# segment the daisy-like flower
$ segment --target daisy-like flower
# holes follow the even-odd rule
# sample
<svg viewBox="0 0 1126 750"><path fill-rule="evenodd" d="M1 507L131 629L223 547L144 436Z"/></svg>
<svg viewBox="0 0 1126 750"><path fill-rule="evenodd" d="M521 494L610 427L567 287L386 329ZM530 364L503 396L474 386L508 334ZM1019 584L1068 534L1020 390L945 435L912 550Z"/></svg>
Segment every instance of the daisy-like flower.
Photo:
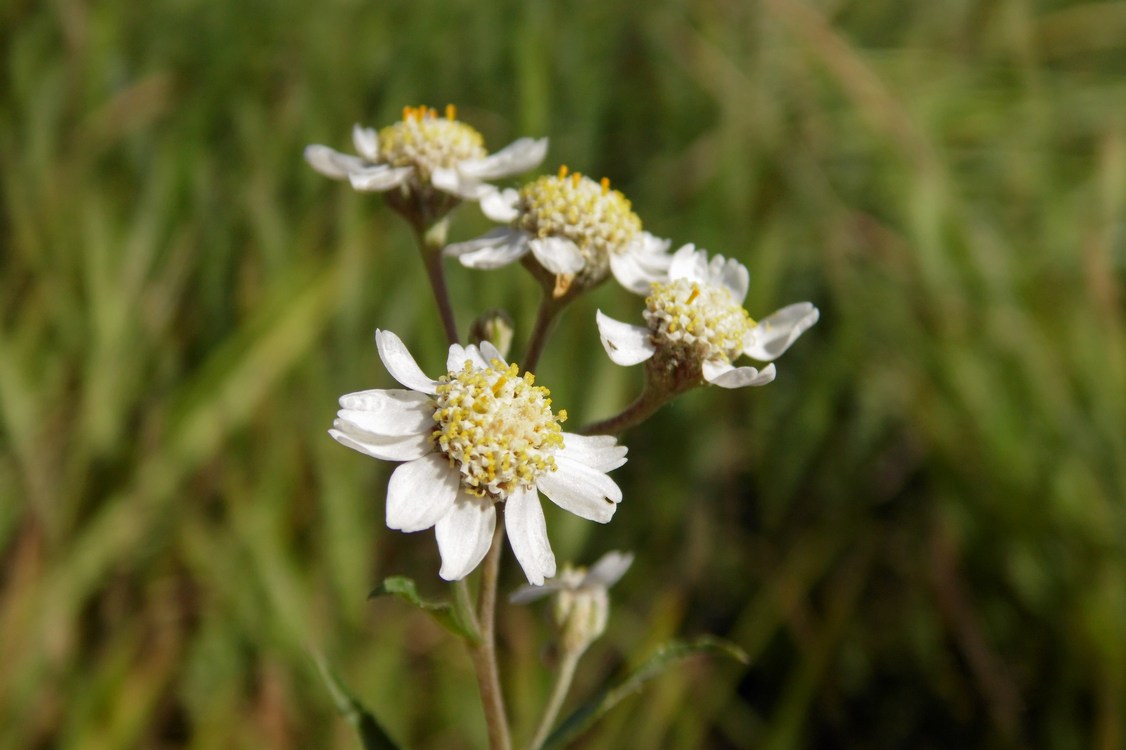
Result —
<svg viewBox="0 0 1126 750"><path fill-rule="evenodd" d="M490 547L496 521L496 505L503 502L508 540L530 583L540 585L557 570L549 542L539 492L567 511L602 524L610 521L623 494L607 472L624 464L627 449L610 436L584 436L562 432L560 425L566 418L565 410L553 414L548 389L535 385L532 373L519 374L517 365L508 365L489 342L467 347L450 345L446 373L435 381L424 374L397 335L387 331L375 332L380 358L391 375L410 390L371 390L345 395L330 435L348 447L382 460L403 462L390 477L386 503L387 527L411 533L434 527L442 562L439 576L447 580L459 580L475 569Z"/></svg>
<svg viewBox="0 0 1126 750"><path fill-rule="evenodd" d="M613 551L604 555L589 569L565 565L559 576L546 580L542 587L523 586L508 598L512 603L523 604L550 594L555 594L552 613L555 624L559 628L564 648L571 651L580 652L606 631L609 609L608 589L626 573L633 561L633 554Z"/></svg>
<svg viewBox="0 0 1126 750"><path fill-rule="evenodd" d="M509 224L473 240L449 245L445 252L458 258L463 265L473 268L490 269L508 264L531 252L539 264L552 274L568 278L563 290L573 285L581 289L595 286L610 273L626 288L638 294L647 293L651 282L664 278L670 261L667 251L669 243L643 231L641 221L621 192L611 189L608 178L597 182L579 173L572 173L562 166L557 175L541 177L517 190L492 191L481 199L481 210L491 219Z"/></svg>
<svg viewBox="0 0 1126 750"><path fill-rule="evenodd" d="M478 200L496 190L487 181L513 176L533 168L542 162L547 150L547 139L521 138L495 154L489 155L484 146L483 137L477 130L457 120L454 105L448 105L444 117L426 107L405 107L401 121L377 131L356 125L353 130L353 142L359 156L343 154L323 145L310 145L304 151L305 160L317 171L331 178L349 181L356 190L386 192L399 188L402 195L436 202L441 201L447 211L461 200Z"/></svg>
<svg viewBox="0 0 1126 750"><path fill-rule="evenodd" d="M654 283L646 300L645 327L619 322L598 311L597 321L603 346L613 362L626 366L648 361L648 376L659 379L666 391L678 391L705 382L728 388L765 385L775 379L776 371L772 361L785 352L796 339L819 319L819 310L808 302L792 304L777 311L756 323L742 307L749 286L749 273L741 263L716 255L709 263L706 252L688 244L674 253L667 282ZM770 363L761 370L749 366L735 367L732 362L743 354Z"/></svg>

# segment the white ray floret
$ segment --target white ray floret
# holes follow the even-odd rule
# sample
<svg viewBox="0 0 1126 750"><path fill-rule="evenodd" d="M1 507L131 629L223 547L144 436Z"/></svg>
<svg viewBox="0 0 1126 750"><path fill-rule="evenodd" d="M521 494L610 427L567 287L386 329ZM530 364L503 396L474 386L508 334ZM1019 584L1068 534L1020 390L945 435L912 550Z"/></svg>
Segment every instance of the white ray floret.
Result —
<svg viewBox="0 0 1126 750"><path fill-rule="evenodd" d="M387 490L386 521L389 528L412 532L434 527L442 562L440 576L448 580L461 579L476 567L489 549L496 522L496 505L504 503L508 540L530 583L538 585L557 572L539 494L578 516L604 523L611 519L623 495L607 472L625 463L626 449L610 436L582 436L563 432L560 425L566 418L566 411L552 412L548 389L534 385L534 377L505 362L492 344L449 347L447 373L434 381L425 375L397 335L387 331L376 331L376 343L381 358L391 375L410 390L367 390L343 396L331 436L348 447L380 459L404 462L393 471Z"/></svg>

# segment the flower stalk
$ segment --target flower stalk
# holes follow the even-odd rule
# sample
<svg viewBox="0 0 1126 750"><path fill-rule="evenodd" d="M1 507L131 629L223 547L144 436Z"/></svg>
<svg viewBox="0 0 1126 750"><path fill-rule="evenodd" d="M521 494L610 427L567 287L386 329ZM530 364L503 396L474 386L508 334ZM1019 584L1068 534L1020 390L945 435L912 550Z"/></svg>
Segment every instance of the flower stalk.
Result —
<svg viewBox="0 0 1126 750"><path fill-rule="evenodd" d="M550 697L534 736L528 746L529 750L539 750L543 745L556 721L573 681L578 663L585 649L568 649L563 652Z"/></svg>
<svg viewBox="0 0 1126 750"><path fill-rule="evenodd" d="M437 221L427 229L415 225L415 235L447 339L449 344L456 344L460 341L455 317L445 279L442 250L445 244L448 226L448 220L444 218Z"/></svg>
<svg viewBox="0 0 1126 750"><path fill-rule="evenodd" d="M478 603L477 623L480 640L478 644L470 647L488 729L489 745L491 750L511 750L511 740L503 695L501 688L496 653L495 624L496 597L500 563L503 547L504 519L498 519L489 551L484 561Z"/></svg>

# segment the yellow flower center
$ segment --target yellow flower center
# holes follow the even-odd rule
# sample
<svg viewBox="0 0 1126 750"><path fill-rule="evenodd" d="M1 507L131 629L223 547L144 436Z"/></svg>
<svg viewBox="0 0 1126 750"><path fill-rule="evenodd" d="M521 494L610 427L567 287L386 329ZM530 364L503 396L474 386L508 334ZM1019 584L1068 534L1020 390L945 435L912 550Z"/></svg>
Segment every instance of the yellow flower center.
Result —
<svg viewBox="0 0 1126 750"><path fill-rule="evenodd" d="M433 170L439 168L453 168L463 160L484 158L487 154L481 134L471 127L456 120L456 111L451 104L446 110L446 116L442 119L435 110L424 107L404 108L402 121L381 129L379 133L379 146L381 159L394 167L413 166L417 171L417 178L421 181L428 181Z"/></svg>
<svg viewBox="0 0 1126 750"><path fill-rule="evenodd" d="M534 375L526 372L521 376L515 363L506 367L495 359L489 369L476 369L468 361L460 372L451 372L439 379L435 400L433 439L437 447L460 473L462 488L475 496L501 500L520 487L531 488L542 474L557 469L553 454L564 445L560 424L568 418L565 410L553 415L549 389L534 385Z"/></svg>
<svg viewBox="0 0 1126 750"><path fill-rule="evenodd" d="M729 290L722 286L703 285L686 279L677 279L666 283L655 282L646 301L647 310L643 314L657 343L680 350L700 361L722 357L729 362L741 354L745 335L756 324L745 310L735 302Z"/></svg>
<svg viewBox="0 0 1126 750"><path fill-rule="evenodd" d="M567 167L561 167L558 175L541 177L523 187L520 192L521 214L514 226L538 237L558 236L569 239L577 245L588 267L606 267L610 253L621 252L642 231L641 219L632 211L630 202L618 190L611 190L608 178L598 182L578 173L569 173Z"/></svg>

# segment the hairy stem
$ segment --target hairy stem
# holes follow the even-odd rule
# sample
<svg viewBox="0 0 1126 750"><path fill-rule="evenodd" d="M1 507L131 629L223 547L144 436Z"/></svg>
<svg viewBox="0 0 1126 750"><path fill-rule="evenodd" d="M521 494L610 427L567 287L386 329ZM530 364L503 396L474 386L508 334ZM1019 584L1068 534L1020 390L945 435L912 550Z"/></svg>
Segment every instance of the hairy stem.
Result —
<svg viewBox="0 0 1126 750"><path fill-rule="evenodd" d="M564 651L548 703L535 734L529 745L529 750L539 750L542 746L556 720L571 685L582 650L571 649Z"/></svg>
<svg viewBox="0 0 1126 750"><path fill-rule="evenodd" d="M634 402L618 414L609 418L586 425L578 433L586 435L616 435L646 420L675 395L666 391L659 391L647 386Z"/></svg>
<svg viewBox="0 0 1126 750"><path fill-rule="evenodd" d="M488 729L490 750L511 750L511 741L497 663L495 641L495 609L500 558L503 547L503 518L498 518L492 544L483 564L481 586L479 594L477 619L481 638L479 644L473 647L472 654Z"/></svg>
<svg viewBox="0 0 1126 750"><path fill-rule="evenodd" d="M534 327L525 350L522 366L523 371L534 371L541 356L555 319L566 305L566 300L556 298L546 288L538 310Z"/></svg>
<svg viewBox="0 0 1126 750"><path fill-rule="evenodd" d="M457 327L445 279L442 252L445 242L447 226L447 219L441 219L425 231L416 227L416 237L445 332L449 343L454 344L459 342Z"/></svg>

